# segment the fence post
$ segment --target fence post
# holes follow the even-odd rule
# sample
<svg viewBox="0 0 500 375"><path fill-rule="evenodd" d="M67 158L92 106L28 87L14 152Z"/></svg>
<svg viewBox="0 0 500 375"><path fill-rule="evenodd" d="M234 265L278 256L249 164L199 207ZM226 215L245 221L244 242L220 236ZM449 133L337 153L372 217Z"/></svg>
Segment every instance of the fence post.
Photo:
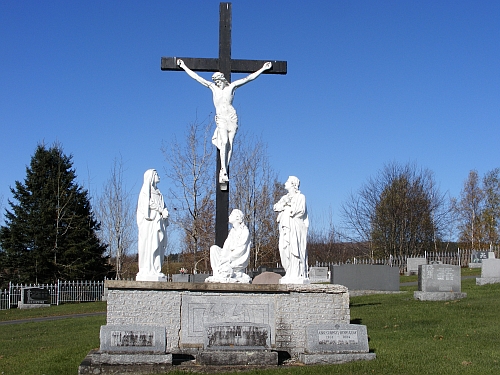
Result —
<svg viewBox="0 0 500 375"><path fill-rule="evenodd" d="M12 283L13 282L9 281L8 299L8 309L10 309L11 303L11 293Z"/></svg>

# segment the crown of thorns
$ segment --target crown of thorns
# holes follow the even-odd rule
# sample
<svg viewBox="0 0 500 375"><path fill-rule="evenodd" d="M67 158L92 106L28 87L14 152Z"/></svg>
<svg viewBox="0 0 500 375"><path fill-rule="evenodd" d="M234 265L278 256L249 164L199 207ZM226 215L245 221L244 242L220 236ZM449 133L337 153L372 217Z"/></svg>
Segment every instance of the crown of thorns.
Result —
<svg viewBox="0 0 500 375"><path fill-rule="evenodd" d="M225 78L224 74L220 72L217 72L212 75L212 79L213 81L217 80L221 80L228 81Z"/></svg>

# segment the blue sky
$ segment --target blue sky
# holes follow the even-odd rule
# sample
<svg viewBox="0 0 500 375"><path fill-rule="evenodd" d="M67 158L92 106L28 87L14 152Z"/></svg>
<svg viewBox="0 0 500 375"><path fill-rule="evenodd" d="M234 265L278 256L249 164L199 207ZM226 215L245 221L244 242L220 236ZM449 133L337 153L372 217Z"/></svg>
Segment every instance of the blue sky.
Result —
<svg viewBox="0 0 500 375"><path fill-rule="evenodd" d="M270 163L284 182L289 174L298 176L311 213L318 226L330 209L337 225L341 203L388 162L411 163L432 170L441 190L457 197L471 168L482 174L500 165L500 1L243 1L233 0L232 58L288 61L288 75L265 75L237 91L234 103L239 115L241 129L267 141ZM169 142L175 134L180 139L188 123L214 112L209 91L181 72L161 72L161 56L218 57L219 1L19 1L7 0L0 2L0 195L5 209L15 180L21 180L38 143L59 141L67 154L72 154L79 181L96 194L109 175L114 159L121 155L125 163L125 180L128 187L139 193L144 170L155 167L161 174L166 165L161 149L162 141ZM165 177L159 187L165 194L170 186Z"/></svg>

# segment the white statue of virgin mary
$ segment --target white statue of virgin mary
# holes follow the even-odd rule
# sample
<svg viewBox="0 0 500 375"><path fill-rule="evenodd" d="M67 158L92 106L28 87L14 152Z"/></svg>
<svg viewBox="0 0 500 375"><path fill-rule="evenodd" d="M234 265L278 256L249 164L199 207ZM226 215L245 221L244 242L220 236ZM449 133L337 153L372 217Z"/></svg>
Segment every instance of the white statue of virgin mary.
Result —
<svg viewBox="0 0 500 375"><path fill-rule="evenodd" d="M144 182L139 195L137 210L138 240L138 257L139 271L136 277L136 281L162 281L166 280L165 276L161 271L167 241L166 232L166 228L168 225L168 211L165 206L163 197L156 185L161 181L155 169L148 169L144 175Z"/></svg>

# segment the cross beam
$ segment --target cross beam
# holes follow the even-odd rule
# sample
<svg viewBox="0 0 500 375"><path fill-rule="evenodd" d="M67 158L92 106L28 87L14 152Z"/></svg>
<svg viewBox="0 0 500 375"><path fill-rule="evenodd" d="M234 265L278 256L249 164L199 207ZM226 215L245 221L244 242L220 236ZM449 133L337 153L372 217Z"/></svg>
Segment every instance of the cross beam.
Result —
<svg viewBox="0 0 500 375"><path fill-rule="evenodd" d="M220 3L219 42L219 58L195 58L173 57L162 57L161 62L161 71L183 71L177 64L177 59L182 59L189 68L194 71L207 72L219 72L223 73L226 79L231 83L231 73L253 73L262 67L265 62L272 61L272 68L263 72L263 74L287 74L287 61L259 60L240 60L231 58L231 38L232 16L232 8L231 3ZM222 247L228 234L229 194L229 183L226 190L219 189L219 173L221 165L219 152L217 152L216 187L216 205L215 244Z"/></svg>

